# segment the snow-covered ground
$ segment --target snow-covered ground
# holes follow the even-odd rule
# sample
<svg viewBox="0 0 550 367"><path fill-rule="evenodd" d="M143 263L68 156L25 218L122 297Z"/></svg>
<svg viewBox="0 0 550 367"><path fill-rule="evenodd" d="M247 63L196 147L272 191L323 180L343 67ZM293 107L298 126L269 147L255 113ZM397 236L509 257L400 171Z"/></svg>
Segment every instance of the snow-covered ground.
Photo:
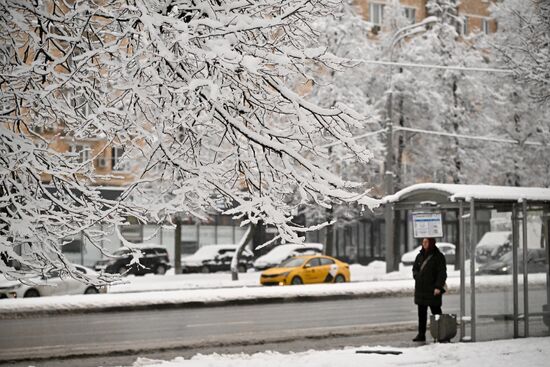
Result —
<svg viewBox="0 0 550 367"><path fill-rule="evenodd" d="M227 272L223 272L204 274L185 274L175 275L172 268L166 275L160 276L150 274L143 276L129 276L123 279L125 283L116 285L110 287L109 293L120 293L150 291L194 289L209 288L246 287L260 286L259 280L261 272L253 271L239 274L239 281L231 281L231 274ZM358 282L382 280L402 280L411 279L412 275L411 267L405 266L401 266L399 271L386 274L386 263L381 261L375 261L366 266L356 264L350 265L351 277L353 282ZM458 272L454 271L452 266L448 267L450 277L459 276Z"/></svg>
<svg viewBox="0 0 550 367"><path fill-rule="evenodd" d="M202 367L210 366L237 367L272 367L286 366L315 367L324 366L328 367L337 366L356 367L373 366L379 367L384 366L420 366L427 367L454 366L515 367L522 366L537 367L548 366L550 358L550 337L471 343L430 344L424 346L409 348L399 348L380 346L367 346L359 348L347 348L339 350L313 351L284 354L269 351L250 355L244 354L225 355L221 354L196 355L189 359L185 359L181 357L167 361L138 358L132 367ZM398 355L364 354L356 351L378 351L376 350L402 352Z"/></svg>
<svg viewBox="0 0 550 367"><path fill-rule="evenodd" d="M175 275L173 268L165 275L161 276L150 274L143 276L129 276L123 279L124 283L110 286L109 293L121 293L151 291L198 289L211 288L251 287L260 286L259 280L261 272L251 271L247 273L239 273L239 281L231 281L231 273L225 272L202 274L185 274ZM385 281L407 281L409 285L413 284L412 277L412 267L400 264L400 270L386 274L386 263L382 261L375 261L366 266L355 264L350 265L351 279L353 283L360 282ZM484 276L476 278L483 284L488 282L492 284L505 282L511 285L511 276ZM458 279L460 275L459 271L454 270L454 266L448 265L447 270L450 283L459 285L452 278ZM466 261L466 274L469 275L469 261ZM530 278L536 279L538 275L529 274Z"/></svg>
<svg viewBox="0 0 550 367"><path fill-rule="evenodd" d="M355 296L359 297L405 295L411 294L414 287L410 267L403 267L400 271L388 274L385 273L385 262L375 262L368 266L351 265L353 283L321 284L279 287L257 287L260 273L253 272L240 275L240 281L232 282L229 273L154 276L144 277L127 277L128 284L112 286L108 294L46 297L40 298L8 299L0 301L0 317L16 313L46 311L54 312L139 307L146 307L158 305L170 305L201 304L239 301L250 302L268 299L340 296L344 297ZM475 278L479 288L490 288L511 287L513 277L505 275L500 276L483 276ZM460 284L459 273L449 268L449 277L447 282L450 291L457 291ZM544 285L546 280L545 274L529 274L529 281L532 286Z"/></svg>

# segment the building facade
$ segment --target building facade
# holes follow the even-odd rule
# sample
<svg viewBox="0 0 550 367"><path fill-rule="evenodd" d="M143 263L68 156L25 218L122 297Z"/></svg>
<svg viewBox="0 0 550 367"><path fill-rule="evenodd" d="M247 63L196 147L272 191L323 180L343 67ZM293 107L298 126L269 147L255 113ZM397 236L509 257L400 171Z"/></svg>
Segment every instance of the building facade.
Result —
<svg viewBox="0 0 550 367"><path fill-rule="evenodd" d="M461 28L456 30L461 34L466 35L477 32L482 32L486 34L497 32L497 24L490 14L490 6L497 0L461 0L456 2L458 3L458 15L462 23ZM380 31L384 31L382 28L384 20L384 8L393 0L355 0L357 7L361 15L373 25L373 33L376 34ZM427 0L399 0L403 10L403 15L412 23L420 22L424 19L429 16L427 8Z"/></svg>

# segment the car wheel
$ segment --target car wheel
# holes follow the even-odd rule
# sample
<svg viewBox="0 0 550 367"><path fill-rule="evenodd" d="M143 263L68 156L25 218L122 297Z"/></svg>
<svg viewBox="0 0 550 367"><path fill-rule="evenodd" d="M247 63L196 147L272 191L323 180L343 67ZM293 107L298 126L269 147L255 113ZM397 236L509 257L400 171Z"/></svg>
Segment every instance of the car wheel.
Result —
<svg viewBox="0 0 550 367"><path fill-rule="evenodd" d="M247 269L246 270L246 266L242 265L239 265L238 268L238 272L243 273L245 273Z"/></svg>
<svg viewBox="0 0 550 367"><path fill-rule="evenodd" d="M155 270L155 274L160 275L164 275L166 273L167 269L165 265L161 264L157 266Z"/></svg>
<svg viewBox="0 0 550 367"><path fill-rule="evenodd" d="M99 292L97 288L92 286L93 287L89 287L85 290L84 294L98 294Z"/></svg>
<svg viewBox="0 0 550 367"><path fill-rule="evenodd" d="M210 268L207 266L203 266L201 269L201 273L210 273Z"/></svg>
<svg viewBox="0 0 550 367"><path fill-rule="evenodd" d="M25 298L32 297L40 297L40 296L39 292L35 289L30 289L26 291L24 295Z"/></svg>
<svg viewBox="0 0 550 367"><path fill-rule="evenodd" d="M338 274L335 278L334 282L337 283L342 283L346 281L344 276L340 274Z"/></svg>
<svg viewBox="0 0 550 367"><path fill-rule="evenodd" d="M291 283L293 285L299 285L303 284L303 283L302 279L298 276L296 276L292 278Z"/></svg>

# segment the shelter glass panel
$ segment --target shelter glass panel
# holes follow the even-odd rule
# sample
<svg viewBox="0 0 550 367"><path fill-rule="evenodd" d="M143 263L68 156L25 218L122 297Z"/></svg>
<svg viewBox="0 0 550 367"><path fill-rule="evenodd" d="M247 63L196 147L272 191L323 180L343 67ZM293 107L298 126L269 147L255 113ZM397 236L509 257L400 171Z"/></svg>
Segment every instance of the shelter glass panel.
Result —
<svg viewBox="0 0 550 367"><path fill-rule="evenodd" d="M479 205L476 209L476 224L474 240L475 247L470 247L470 261L475 261L475 296L474 300L475 304L476 324L475 336L477 341L486 340L513 338L515 331L514 319L518 317L514 305L513 257L512 250L515 230L520 239L521 229L520 223L514 224L512 211L505 208L493 209L489 206Z"/></svg>
<svg viewBox="0 0 550 367"><path fill-rule="evenodd" d="M528 319L527 331L530 336L546 336L550 335L550 304L549 259L550 255L548 249L548 214L541 210L528 211L527 220L527 273L528 283L527 291ZM520 269L525 268L520 265ZM523 331L525 334L525 326Z"/></svg>

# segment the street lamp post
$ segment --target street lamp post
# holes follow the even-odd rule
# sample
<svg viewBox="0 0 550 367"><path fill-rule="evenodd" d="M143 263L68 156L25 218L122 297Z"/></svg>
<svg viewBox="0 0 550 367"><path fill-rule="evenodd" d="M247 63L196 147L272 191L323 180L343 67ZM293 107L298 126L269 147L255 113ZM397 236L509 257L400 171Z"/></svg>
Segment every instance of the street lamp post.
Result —
<svg viewBox="0 0 550 367"><path fill-rule="evenodd" d="M412 36L422 31L422 27L439 22L439 18L431 16L426 18L422 21L402 28L396 31L393 36L389 47L390 57L389 82L389 89L387 94L386 113L385 127L386 131L386 150L384 179L385 191L386 196L394 193L393 150L393 124L392 113L393 85L392 81L393 73L393 56L394 46L399 43L402 39ZM399 261L398 257L399 251L394 237L395 233L394 212L391 203L386 203L384 210L385 223L386 265L386 272L398 271Z"/></svg>

